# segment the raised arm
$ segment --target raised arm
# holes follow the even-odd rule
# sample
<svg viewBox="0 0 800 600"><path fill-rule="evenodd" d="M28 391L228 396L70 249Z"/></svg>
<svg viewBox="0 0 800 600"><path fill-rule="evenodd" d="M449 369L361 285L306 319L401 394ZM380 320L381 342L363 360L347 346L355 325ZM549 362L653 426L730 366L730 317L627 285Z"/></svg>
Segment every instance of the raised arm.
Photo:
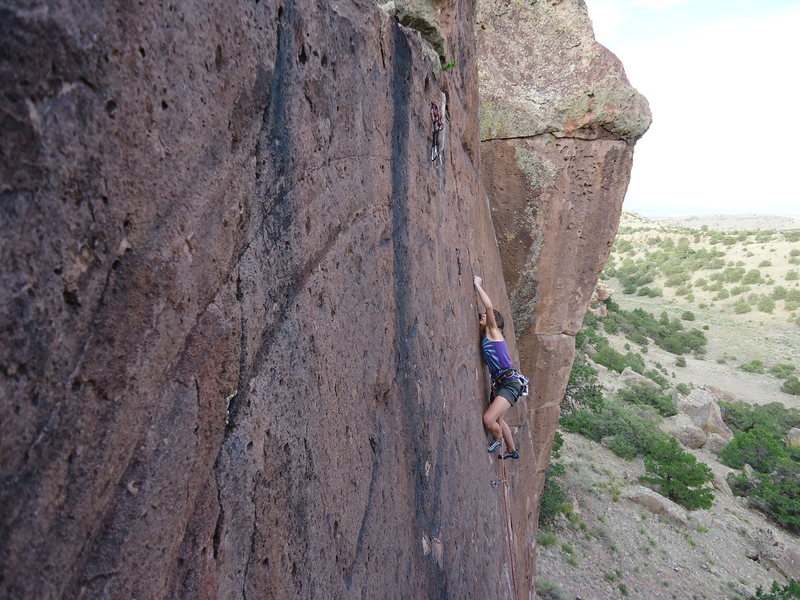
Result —
<svg viewBox="0 0 800 600"><path fill-rule="evenodd" d="M473 281L480 299L484 306L486 313L486 325L487 329L495 330L499 329L496 322L492 302L488 295L482 287L482 278L478 276L474 276Z"/></svg>

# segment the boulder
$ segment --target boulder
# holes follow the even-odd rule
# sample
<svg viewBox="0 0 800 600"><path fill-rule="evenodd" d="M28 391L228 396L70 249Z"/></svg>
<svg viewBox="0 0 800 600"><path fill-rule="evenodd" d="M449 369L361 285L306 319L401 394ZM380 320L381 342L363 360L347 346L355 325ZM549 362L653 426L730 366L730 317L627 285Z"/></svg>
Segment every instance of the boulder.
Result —
<svg viewBox="0 0 800 600"><path fill-rule="evenodd" d="M688 413L694 423L703 429L707 435L716 434L723 438L724 440L729 441L733 438L733 433L724 422L722 418L719 406L715 400L709 400L704 404L697 408L693 409Z"/></svg>
<svg viewBox="0 0 800 600"><path fill-rule="evenodd" d="M716 454L720 452L726 447L730 440L727 440L717 433L709 434L705 443L702 447L703 449Z"/></svg>
<svg viewBox="0 0 800 600"><path fill-rule="evenodd" d="M790 546L785 548L783 552L769 561L772 566L787 578L800 579L800 547L794 546Z"/></svg>
<svg viewBox="0 0 800 600"><path fill-rule="evenodd" d="M626 499L643 506L652 513L660 516L673 523L684 526L688 526L688 519L686 511L682 507L654 491L643 486L631 486L623 491L622 497Z"/></svg>
<svg viewBox="0 0 800 600"><path fill-rule="evenodd" d="M732 495L732 491L726 479L720 475L715 473L712 482L712 484L715 490L722 492L728 495Z"/></svg>
<svg viewBox="0 0 800 600"><path fill-rule="evenodd" d="M590 301L589 310L598 317L608 317L608 309L604 302L607 299L613 294L613 290L605 283L598 281L592 294Z"/></svg>
<svg viewBox="0 0 800 600"><path fill-rule="evenodd" d="M707 390L713 394L717 401L736 402L737 400L736 396L732 393L728 391L718 388L714 386L707 385L703 387Z"/></svg>
<svg viewBox="0 0 800 600"><path fill-rule="evenodd" d="M673 389L672 394L672 400L676 407L680 405L678 404L689 394L682 394L677 390L679 389Z"/></svg>
<svg viewBox="0 0 800 600"><path fill-rule="evenodd" d="M678 410L689 414L705 405L708 401L716 401L717 397L704 386L692 387L687 395L682 395L676 392L673 396Z"/></svg>
<svg viewBox="0 0 800 600"><path fill-rule="evenodd" d="M707 440L707 436L705 432L690 419L687 415L680 413L672 417L667 418L660 424L659 428L666 433L676 438L685 446L689 448L698 448L703 447Z"/></svg>
<svg viewBox="0 0 800 600"><path fill-rule="evenodd" d="M656 387L660 387L657 383L645 376L638 374L629 367L625 367L620 376L621 381L627 386L644 385L648 385Z"/></svg>
<svg viewBox="0 0 800 600"><path fill-rule="evenodd" d="M748 534L749 542L749 546L746 551L748 558L762 562L765 566L775 568L775 561L785 553L785 547L778 538L773 530L760 528Z"/></svg>
<svg viewBox="0 0 800 600"><path fill-rule="evenodd" d="M743 584L739 581L735 581L732 591L742 598L750 598L754 596L757 592L756 588Z"/></svg>
<svg viewBox="0 0 800 600"><path fill-rule="evenodd" d="M792 448L796 447L800 447L800 429L796 428L791 428L788 433L786 442L788 447Z"/></svg>

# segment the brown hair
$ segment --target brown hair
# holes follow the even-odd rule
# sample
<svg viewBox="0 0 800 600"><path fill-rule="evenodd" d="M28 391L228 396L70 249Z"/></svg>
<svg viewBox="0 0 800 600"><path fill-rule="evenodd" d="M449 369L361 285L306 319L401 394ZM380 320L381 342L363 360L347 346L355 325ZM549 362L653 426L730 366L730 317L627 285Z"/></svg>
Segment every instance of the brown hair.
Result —
<svg viewBox="0 0 800 600"><path fill-rule="evenodd" d="M501 313L495 309L493 309L496 324L502 331L504 327L504 319Z"/></svg>

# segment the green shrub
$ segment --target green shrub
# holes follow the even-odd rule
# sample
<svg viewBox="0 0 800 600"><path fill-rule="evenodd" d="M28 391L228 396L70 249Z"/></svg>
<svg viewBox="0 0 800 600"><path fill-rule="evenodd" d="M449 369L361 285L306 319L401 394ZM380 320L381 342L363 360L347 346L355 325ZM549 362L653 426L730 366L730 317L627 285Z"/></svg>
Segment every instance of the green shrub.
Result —
<svg viewBox="0 0 800 600"><path fill-rule="evenodd" d="M749 312L751 308L750 304L744 299L740 299L733 304L733 309L736 314L743 314Z"/></svg>
<svg viewBox="0 0 800 600"><path fill-rule="evenodd" d="M658 492L690 510L701 508L707 509L712 506L714 496L712 490L703 486L713 480L713 473L708 465L700 462L692 455L682 450L675 438L671 438L667 441L660 441L654 445L644 457L645 466L648 474L642 477L642 481L655 486Z"/></svg>
<svg viewBox="0 0 800 600"><path fill-rule="evenodd" d="M746 364L740 365L740 369L746 372L763 374L765 369L762 361L757 359Z"/></svg>
<svg viewBox="0 0 800 600"><path fill-rule="evenodd" d="M679 394L684 395L684 396L689 394L690 392L690 388L687 384L683 383L680 383L675 386L675 388Z"/></svg>
<svg viewBox="0 0 800 600"><path fill-rule="evenodd" d="M772 297L768 296L762 296L759 300L757 306L759 311L770 314L772 313L775 307L775 301Z"/></svg>
<svg viewBox="0 0 800 600"><path fill-rule="evenodd" d="M797 376L792 376L787 379L782 385L781 390L789 394L794 395L800 395L800 380Z"/></svg>
<svg viewBox="0 0 800 600"><path fill-rule="evenodd" d="M787 377L791 375L795 370L794 365L781 363L778 363L769 370L771 374L778 378L782 379Z"/></svg>
<svg viewBox="0 0 800 600"><path fill-rule="evenodd" d="M636 385L620 390L617 397L621 400L633 404L652 406L663 416L668 417L678 413L670 397L664 394L660 390L650 385L646 384L644 385Z"/></svg>
<svg viewBox="0 0 800 600"><path fill-rule="evenodd" d="M595 369L579 360L576 360L572 368L563 400L560 406L562 415L571 413L580 408L585 408L595 411L603 404L603 392L602 387L598 380L598 375Z"/></svg>
<svg viewBox="0 0 800 600"><path fill-rule="evenodd" d="M776 286L773 290L771 295L773 299L778 300L782 300L787 299L788 291L785 287L781 286Z"/></svg>
<svg viewBox="0 0 800 600"><path fill-rule="evenodd" d="M728 475L728 481L734 494L747 497L751 505L764 513L770 518L794 534L800 533L800 465L789 462L783 462L771 474L755 473L752 482L743 474L737 475L732 474Z"/></svg>
<svg viewBox="0 0 800 600"><path fill-rule="evenodd" d="M653 381L662 389L669 387L669 381L656 369L649 369L642 374L647 377ZM667 373L666 368L662 372Z"/></svg>
<svg viewBox="0 0 800 600"><path fill-rule="evenodd" d="M542 526L553 523L563 511L563 507L568 501L568 497L557 478L565 474L565 466L557 460L560 456L560 451L563 446L563 436L556 430L552 447L550 463L545 471L545 480L540 502L539 525Z"/></svg>
<svg viewBox="0 0 800 600"><path fill-rule="evenodd" d="M733 296L739 295L747 292L751 289L747 286L734 286L730 291L730 295Z"/></svg>
<svg viewBox="0 0 800 600"><path fill-rule="evenodd" d="M610 369L620 373L627 367L629 367L636 372L642 374L645 369L644 361L640 355L629 352L624 355L616 351L607 344L599 348L593 359L595 363L603 365Z"/></svg>
<svg viewBox="0 0 800 600"><path fill-rule="evenodd" d="M678 287L690 280L690 275L687 273L676 273L671 275L665 280L663 285L666 287Z"/></svg>
<svg viewBox="0 0 800 600"><path fill-rule="evenodd" d="M800 274L798 274L798 272L794 270L791 270L786 273L785 278L786 281L796 281L800 278Z"/></svg>
<svg viewBox="0 0 800 600"><path fill-rule="evenodd" d="M741 282L744 284L755 284L764 283L760 273L757 269L751 269L742 277Z"/></svg>
<svg viewBox="0 0 800 600"><path fill-rule="evenodd" d="M730 467L740 469L746 464L750 464L755 470L764 473L770 473L775 469L778 463L789 459L789 454L782 439L764 426L756 426L753 430L737 433L719 454L721 462Z"/></svg>
<svg viewBox="0 0 800 600"><path fill-rule="evenodd" d="M793 257L800 256L800 249L792 249L789 253L789 255Z"/></svg>
<svg viewBox="0 0 800 600"><path fill-rule="evenodd" d="M756 587L756 596L751 596L746 600L788 600L800 598L800 581L789 579L785 586L781 586L777 581L773 581L769 592L765 592L760 586Z"/></svg>
<svg viewBox="0 0 800 600"><path fill-rule="evenodd" d="M687 365L686 359L682 356L679 356L676 360L675 365L679 367L686 367Z"/></svg>
<svg viewBox="0 0 800 600"><path fill-rule="evenodd" d="M795 242L800 241L800 230L790 230L782 232L785 240L791 242Z"/></svg>
<svg viewBox="0 0 800 600"><path fill-rule="evenodd" d="M695 320L695 316L693 312L689 311L686 311L682 313L681 318L682 320L689 321L693 321Z"/></svg>
<svg viewBox="0 0 800 600"><path fill-rule="evenodd" d="M764 260L760 262L758 266L761 267L768 267L772 266L772 264L770 260Z"/></svg>
<svg viewBox="0 0 800 600"><path fill-rule="evenodd" d="M800 427L800 410L793 408L788 408L778 402L774 402L764 405L753 405L740 401L730 403L722 400L719 404L723 419L728 426L736 433L753 430L757 425L765 428L778 437L785 435L787 431L793 427Z"/></svg>
<svg viewBox="0 0 800 600"><path fill-rule="evenodd" d="M704 351L707 340L706 335L700 330L694 328L687 332L676 332L661 339L656 341L657 345L663 349L674 354L683 354L692 351L699 353Z"/></svg>
<svg viewBox="0 0 800 600"><path fill-rule="evenodd" d="M538 577L537 577L535 582L537 594L537 598L544 600L566 600L570 597L556 584ZM540 539L539 544L545 546Z"/></svg>
<svg viewBox="0 0 800 600"><path fill-rule="evenodd" d="M631 413L623 405L613 402L606 402L602 407L594 411L587 409L580 409L561 418L562 427L567 431L580 434L598 442L603 438L613 436L613 440L609 443L609 448L618 455L627 460L631 460L637 455L646 453L659 439L666 439L666 435L658 430L654 419Z"/></svg>

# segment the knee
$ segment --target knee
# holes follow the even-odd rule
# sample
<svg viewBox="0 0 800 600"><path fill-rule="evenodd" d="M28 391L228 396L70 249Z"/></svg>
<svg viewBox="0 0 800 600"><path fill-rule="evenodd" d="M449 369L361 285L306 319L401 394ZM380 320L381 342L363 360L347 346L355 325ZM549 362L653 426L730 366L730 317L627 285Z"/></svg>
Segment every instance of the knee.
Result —
<svg viewBox="0 0 800 600"><path fill-rule="evenodd" d="M492 427L496 422L496 420L493 420L487 413L483 415L483 423L486 428L492 428Z"/></svg>

